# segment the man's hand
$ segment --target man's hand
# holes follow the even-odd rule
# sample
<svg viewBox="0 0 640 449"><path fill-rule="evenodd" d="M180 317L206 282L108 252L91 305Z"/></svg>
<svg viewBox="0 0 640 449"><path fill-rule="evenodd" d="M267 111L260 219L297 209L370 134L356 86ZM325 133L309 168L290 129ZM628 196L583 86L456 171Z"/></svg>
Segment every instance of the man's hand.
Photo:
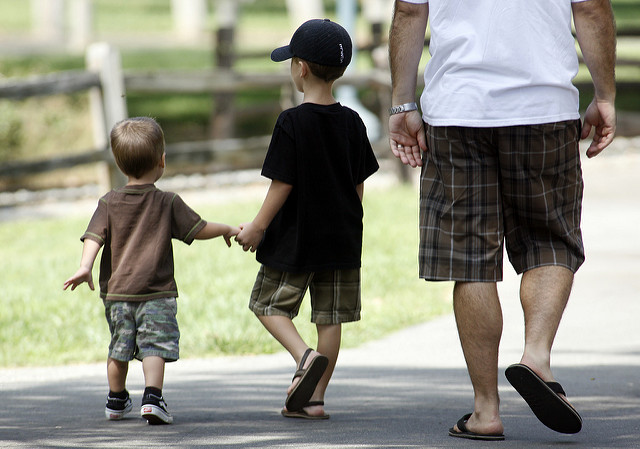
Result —
<svg viewBox="0 0 640 449"><path fill-rule="evenodd" d="M427 151L426 139L422 117L418 111L412 111L389 116L389 123L390 147L395 157L400 158L403 164L408 165L415 168L422 165L421 151Z"/></svg>
<svg viewBox="0 0 640 449"><path fill-rule="evenodd" d="M586 153L589 158L595 157L611 143L615 135L616 127L616 114L615 107L611 102L594 99L588 107L585 114L581 137L581 139L587 138L593 129L595 129L592 141Z"/></svg>

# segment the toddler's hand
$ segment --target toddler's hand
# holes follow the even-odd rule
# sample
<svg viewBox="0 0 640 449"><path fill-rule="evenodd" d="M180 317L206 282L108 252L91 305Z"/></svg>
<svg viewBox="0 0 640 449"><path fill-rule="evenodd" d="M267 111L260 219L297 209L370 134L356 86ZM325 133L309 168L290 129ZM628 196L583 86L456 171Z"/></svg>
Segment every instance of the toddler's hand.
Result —
<svg viewBox="0 0 640 449"><path fill-rule="evenodd" d="M239 227L233 226L229 226L230 230L223 236L228 247L231 247L232 245L231 241L232 237L236 236L240 233L241 229Z"/></svg>
<svg viewBox="0 0 640 449"><path fill-rule="evenodd" d="M87 282L90 289L94 291L94 286L92 278L92 274L91 270L84 267L80 267L74 275L64 282L63 286L63 290L66 290L70 285L72 292L76 287L84 282Z"/></svg>

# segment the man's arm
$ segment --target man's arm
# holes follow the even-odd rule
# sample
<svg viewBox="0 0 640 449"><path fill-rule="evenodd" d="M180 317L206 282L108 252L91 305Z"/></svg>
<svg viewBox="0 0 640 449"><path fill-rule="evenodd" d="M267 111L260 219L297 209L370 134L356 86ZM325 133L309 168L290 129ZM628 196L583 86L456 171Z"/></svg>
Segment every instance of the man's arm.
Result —
<svg viewBox="0 0 640 449"><path fill-rule="evenodd" d="M277 180L272 181L263 204L258 213L252 222L240 225L241 232L234 239L242 246L244 251L248 251L255 252L262 239L266 229L277 213L283 206L291 191L293 186Z"/></svg>
<svg viewBox="0 0 640 449"><path fill-rule="evenodd" d="M616 94L615 77L616 43L616 34L614 18L610 0L589 0L584 2L572 3L572 9L577 38L585 63L591 75L595 91L595 95L585 114L583 129L581 138L587 138L595 126L593 141L587 151L587 157L595 157L611 143L615 135L616 123L615 98Z"/></svg>
<svg viewBox="0 0 640 449"><path fill-rule="evenodd" d="M389 53L392 83L392 106L416 102L416 80L418 69L424 46L424 39L428 18L428 4L413 4L396 0L389 38ZM427 149L421 115L417 110L391 115L389 119L390 146L394 155L401 159L403 163L415 167L421 165L421 152Z"/></svg>

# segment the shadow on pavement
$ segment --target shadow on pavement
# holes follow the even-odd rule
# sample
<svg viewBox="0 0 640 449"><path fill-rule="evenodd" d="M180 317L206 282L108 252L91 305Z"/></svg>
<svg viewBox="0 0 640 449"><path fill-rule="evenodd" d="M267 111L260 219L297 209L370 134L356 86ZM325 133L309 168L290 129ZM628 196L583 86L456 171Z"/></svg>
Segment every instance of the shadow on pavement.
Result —
<svg viewBox="0 0 640 449"><path fill-rule="evenodd" d="M99 369L82 379L11 385L3 383L2 391L3 407L0 413L0 447L178 447L182 448L353 447L477 447L480 443L448 437L447 430L464 414L471 411L472 394L465 369L420 369L371 366L338 368L326 399L326 411L332 415L329 421L312 421L285 419L279 415L290 373L283 369L249 369L221 374L203 370L193 370L179 378L173 375L165 390L165 397L175 418L174 424L169 426L148 426L138 415L142 383L131 380L129 387L134 401L134 410L124 420L116 422L104 419L105 380ZM506 440L500 447L530 448L566 445L583 448L636 448L640 439L640 404L637 366L585 366L578 368L556 368L556 374L584 419L584 430L576 435L562 435L549 430L537 421L524 402L501 375L500 385Z"/></svg>

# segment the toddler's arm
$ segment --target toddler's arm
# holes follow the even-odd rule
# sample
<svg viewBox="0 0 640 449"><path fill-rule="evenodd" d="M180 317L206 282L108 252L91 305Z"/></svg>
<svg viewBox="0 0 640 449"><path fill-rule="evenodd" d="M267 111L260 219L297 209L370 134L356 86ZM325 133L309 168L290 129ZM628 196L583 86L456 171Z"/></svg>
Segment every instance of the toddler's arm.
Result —
<svg viewBox="0 0 640 449"><path fill-rule="evenodd" d="M231 247L231 238L236 235L240 232L240 228L235 226L226 225L221 223L207 222L206 226L196 234L195 239L202 240L210 239L218 237L223 236L228 247Z"/></svg>
<svg viewBox="0 0 640 449"><path fill-rule="evenodd" d="M276 180L272 181L263 204L257 215L252 222L240 225L241 232L236 237L236 241L242 246L244 251L248 251L255 252L262 239L266 229L285 202L293 187L292 185Z"/></svg>
<svg viewBox="0 0 640 449"><path fill-rule="evenodd" d="M90 289L94 291L94 286L92 278L92 271L93 265L101 246L96 241L89 239L85 239L84 242L80 267L75 274L64 282L63 286L63 290L66 290L70 285L72 292L79 285L86 281Z"/></svg>

